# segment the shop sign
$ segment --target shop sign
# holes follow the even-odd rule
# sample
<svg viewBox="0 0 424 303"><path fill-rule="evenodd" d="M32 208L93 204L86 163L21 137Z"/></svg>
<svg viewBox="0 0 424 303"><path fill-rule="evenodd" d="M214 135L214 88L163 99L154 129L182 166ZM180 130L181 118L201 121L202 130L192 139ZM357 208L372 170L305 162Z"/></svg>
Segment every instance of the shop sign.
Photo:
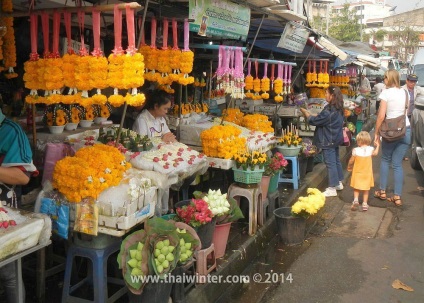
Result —
<svg viewBox="0 0 424 303"><path fill-rule="evenodd" d="M287 49L296 53L302 53L306 44L306 42L309 36L309 31L305 28L293 22L287 22L282 35L279 42L278 41L277 47L283 48Z"/></svg>
<svg viewBox="0 0 424 303"><path fill-rule="evenodd" d="M224 0L189 0L189 18L195 21L190 23L190 30L197 33L202 36L216 36L225 38L246 40L250 24L250 8Z"/></svg>

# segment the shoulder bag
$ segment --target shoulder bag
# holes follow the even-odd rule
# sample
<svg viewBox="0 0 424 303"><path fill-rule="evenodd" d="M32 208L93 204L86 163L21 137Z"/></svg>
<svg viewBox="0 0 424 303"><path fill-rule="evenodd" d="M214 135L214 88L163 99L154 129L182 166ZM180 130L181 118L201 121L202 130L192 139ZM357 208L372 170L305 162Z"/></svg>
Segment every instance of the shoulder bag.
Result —
<svg viewBox="0 0 424 303"><path fill-rule="evenodd" d="M406 114L408 98L406 90L404 90L405 92L405 109L403 115L400 116L395 118L389 119L385 118L382 123L379 132L380 136L385 140L389 142L392 142L400 139L404 137L406 132Z"/></svg>

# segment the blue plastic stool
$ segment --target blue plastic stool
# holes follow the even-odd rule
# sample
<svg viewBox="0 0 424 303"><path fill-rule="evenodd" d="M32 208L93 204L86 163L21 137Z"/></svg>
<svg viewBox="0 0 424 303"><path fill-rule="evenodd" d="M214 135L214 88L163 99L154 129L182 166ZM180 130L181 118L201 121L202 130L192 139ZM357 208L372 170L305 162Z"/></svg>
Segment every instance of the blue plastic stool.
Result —
<svg viewBox="0 0 424 303"><path fill-rule="evenodd" d="M280 173L278 182L281 183L292 183L294 189L298 189L299 183L299 161L297 156L285 156L284 158L292 163L292 170L291 177L287 176L291 174L281 173Z"/></svg>
<svg viewBox="0 0 424 303"><path fill-rule="evenodd" d="M115 242L103 248L99 249L98 248L84 247L72 244L68 250L66 264L64 283L62 295L62 303L73 302L102 302L109 303L114 302L128 292L123 279L107 277L107 262L109 257L120 249L120 242ZM72 286L70 286L73 260L77 256L87 258L91 260L93 267L92 273L93 277L87 277L76 284ZM94 300L92 301L73 296L70 294L85 284L87 282L93 282ZM123 286L109 298L108 296L108 289L107 282Z"/></svg>

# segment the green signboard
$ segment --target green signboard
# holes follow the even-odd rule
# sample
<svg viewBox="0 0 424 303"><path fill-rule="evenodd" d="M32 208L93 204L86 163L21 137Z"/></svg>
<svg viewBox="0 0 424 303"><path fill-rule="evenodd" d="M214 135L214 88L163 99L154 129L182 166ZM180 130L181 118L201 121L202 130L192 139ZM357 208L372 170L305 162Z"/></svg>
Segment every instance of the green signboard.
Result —
<svg viewBox="0 0 424 303"><path fill-rule="evenodd" d="M246 40L250 24L250 8L243 6L224 0L189 0L189 17L195 21L190 23L190 30L197 33L202 36L215 36L234 39Z"/></svg>

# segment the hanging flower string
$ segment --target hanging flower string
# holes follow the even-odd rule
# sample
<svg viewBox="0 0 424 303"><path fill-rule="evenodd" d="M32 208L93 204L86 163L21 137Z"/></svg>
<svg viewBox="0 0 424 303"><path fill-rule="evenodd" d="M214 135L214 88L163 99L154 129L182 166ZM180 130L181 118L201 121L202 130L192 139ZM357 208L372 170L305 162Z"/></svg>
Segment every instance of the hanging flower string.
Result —
<svg viewBox="0 0 424 303"><path fill-rule="evenodd" d="M153 82L157 82L157 81L160 76L160 74L155 72L157 68L158 64L158 61L159 51L156 47L156 39L157 21L154 17L151 22L151 43L150 48L148 51L148 56L144 60L147 71L148 70L145 75L145 79Z"/></svg>
<svg viewBox="0 0 424 303"><path fill-rule="evenodd" d="M259 77L258 76L258 62L256 59L254 63L255 66L255 70L256 76L254 80L253 81L253 89L255 93L252 98L252 99L257 100L261 99L261 97L259 93L261 90L261 81Z"/></svg>
<svg viewBox="0 0 424 303"><path fill-rule="evenodd" d="M121 106L124 102L124 97L118 93L118 89L124 88L122 81L124 77L123 73L124 73L123 67L124 61L124 52L121 45L122 27L122 11L120 11L117 4L116 4L114 8L114 28L115 46L108 58L109 65L108 66L108 85L114 88L113 95L109 96L108 100L112 106L117 107Z"/></svg>
<svg viewBox="0 0 424 303"><path fill-rule="evenodd" d="M281 95L283 91L283 87L282 70L282 64L279 63L278 65L277 72L277 77L274 82L274 92L276 95L274 98L274 100L278 103L282 102L283 100L283 96Z"/></svg>
<svg viewBox="0 0 424 303"><path fill-rule="evenodd" d="M64 22L67 39L67 52L62 58L63 62L62 69L64 81L64 85L69 88L67 95L62 95L62 102L65 104L72 104L76 102L75 96L73 95L77 93L76 85L75 72L75 68L78 57L74 52L72 48L71 31L71 12L64 12Z"/></svg>
<svg viewBox="0 0 424 303"><path fill-rule="evenodd" d="M241 48L240 47L236 47L234 53L235 51L235 64L233 76L234 76L234 87L231 97L236 98L244 99L245 95L244 94L244 83L243 62L243 53Z"/></svg>
<svg viewBox="0 0 424 303"><path fill-rule="evenodd" d="M15 37L13 25L14 17L0 17L0 26L6 26L6 32L3 38L3 50L2 55L3 53L4 66L6 70L5 77L9 79L15 78L19 75L13 71L16 66L16 54ZM2 0L2 8L3 12L12 13L13 11L13 5L12 0Z"/></svg>
<svg viewBox="0 0 424 303"><path fill-rule="evenodd" d="M93 30L93 36L94 48L92 52L92 56L89 61L90 65L89 67L91 74L90 82L92 87L96 89L96 93L91 97L93 104L105 105L107 101L107 97L100 92L108 86L107 80L108 74L108 61L105 57L100 47L100 11L96 10L92 10Z"/></svg>
<svg viewBox="0 0 424 303"><path fill-rule="evenodd" d="M170 75L169 76L172 81L177 81L179 77L180 69L180 65L181 51L178 47L178 38L177 21L174 19L172 19L172 23L173 43L173 47L170 53L169 63L172 70L172 74Z"/></svg>
<svg viewBox="0 0 424 303"><path fill-rule="evenodd" d="M124 99L127 104L133 106L142 106L145 101L145 95L141 93L138 93L137 88L144 84L144 68L143 57L139 52L138 54L135 45L135 37L134 14L134 10L130 8L130 6L126 3L126 19L127 23L128 43L128 47L126 51L126 55L124 58L124 78L123 80L124 88L132 90L131 92L126 94Z"/></svg>
<svg viewBox="0 0 424 303"><path fill-rule="evenodd" d="M251 62L249 59L248 64L248 74L245 78L245 90L247 90L247 92L245 94L246 98L253 98L253 93L250 91L253 90L253 80L254 80L252 75L251 74Z"/></svg>
<svg viewBox="0 0 424 303"><path fill-rule="evenodd" d="M180 69L181 73L178 82L183 85L186 85L194 83L194 77L187 75L191 73L193 68L194 54L189 48L189 24L188 19L184 19L184 48L182 51L180 59Z"/></svg>
<svg viewBox="0 0 424 303"><path fill-rule="evenodd" d="M269 99L269 95L268 91L270 90L270 80L267 75L268 67L268 62L264 63L264 76L261 80L261 89L263 93L261 95L262 99Z"/></svg>
<svg viewBox="0 0 424 303"><path fill-rule="evenodd" d="M161 77L157 79L160 85L168 85L172 83L172 78L168 77L170 76L168 75L172 73L172 69L170 66L171 55L172 51L168 47L168 31L169 23L166 17L163 21L163 43L162 48L159 53L157 69L161 73Z"/></svg>
<svg viewBox="0 0 424 303"><path fill-rule="evenodd" d="M53 31L52 52L49 57L46 61L46 73L44 78L46 83L46 87L50 92L48 98L50 104L56 104L61 102L61 94L60 90L64 85L64 80L62 70L63 66L63 62L60 57L59 50L59 35L61 14L57 10L53 14Z"/></svg>
<svg viewBox="0 0 424 303"><path fill-rule="evenodd" d="M25 88L30 89L30 93L25 97L25 101L29 104L34 104L39 102L38 94L37 90L40 86L40 82L37 73L39 60L39 56L37 52L38 25L38 14L30 14L30 32L31 50L30 59L24 63L24 72L23 79L25 83Z"/></svg>

